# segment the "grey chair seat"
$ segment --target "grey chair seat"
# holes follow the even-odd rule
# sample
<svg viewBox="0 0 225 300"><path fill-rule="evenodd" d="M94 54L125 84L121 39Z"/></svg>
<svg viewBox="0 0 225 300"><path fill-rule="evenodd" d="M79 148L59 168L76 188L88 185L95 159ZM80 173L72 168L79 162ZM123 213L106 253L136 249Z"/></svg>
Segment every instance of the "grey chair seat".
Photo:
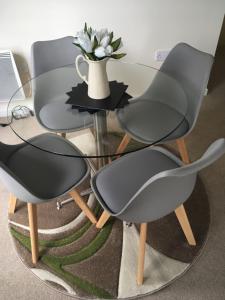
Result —
<svg viewBox="0 0 225 300"><path fill-rule="evenodd" d="M24 143L17 146L5 162L6 166L19 178L19 180L32 194L41 199L52 199L65 193L78 184L87 175L89 170L86 162L83 158L67 157L46 152ZM67 153L73 155L80 155L79 150L75 148L73 144L66 140L54 134L43 134L32 139L32 144L43 149L54 150L58 153Z"/></svg>
<svg viewBox="0 0 225 300"><path fill-rule="evenodd" d="M65 132L82 129L93 126L93 119L92 115L87 112L80 112L76 109L72 109L70 105L54 101L42 106L40 112L39 117L43 126L50 130L61 131Z"/></svg>
<svg viewBox="0 0 225 300"><path fill-rule="evenodd" d="M135 222L140 223L153 221L166 215L173 211L187 200L194 188L196 181L197 172L209 165L225 153L225 139L219 139L212 144L201 158L191 164L185 165L174 155L168 151L160 147L149 147L139 151L122 157L97 172L91 181L92 187L95 194L102 207L110 214L128 222Z"/></svg>
<svg viewBox="0 0 225 300"><path fill-rule="evenodd" d="M148 148L143 150L130 154L115 161L110 165L101 170L92 181L94 192L99 195L98 199L102 205L107 207L112 213L116 213L120 212L133 196L149 178L162 171L177 168L179 165L166 155L161 152Z"/></svg>
<svg viewBox="0 0 225 300"><path fill-rule="evenodd" d="M118 110L117 116L122 128L128 133L135 139L141 142L145 143L150 144L161 139L165 140L167 139L172 140L184 135L188 132L189 128L188 122L183 115L171 107L163 103L162 103L148 99L133 100L129 105L122 109Z"/></svg>

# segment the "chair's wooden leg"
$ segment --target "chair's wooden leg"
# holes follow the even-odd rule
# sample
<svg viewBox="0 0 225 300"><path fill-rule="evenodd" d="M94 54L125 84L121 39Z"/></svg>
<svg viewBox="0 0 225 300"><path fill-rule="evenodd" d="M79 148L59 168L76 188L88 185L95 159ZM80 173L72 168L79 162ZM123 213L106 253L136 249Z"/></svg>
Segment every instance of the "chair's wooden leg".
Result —
<svg viewBox="0 0 225 300"><path fill-rule="evenodd" d="M182 160L185 164L189 164L190 162L189 156L187 150L187 149L184 138L180 138L182 139L177 139L176 141L179 152L181 156Z"/></svg>
<svg viewBox="0 0 225 300"><path fill-rule="evenodd" d="M31 246L32 260L33 264L36 264L38 260L39 255L38 242L38 235L37 216L37 208L36 204L29 203L27 204L28 208L28 212L29 222L30 232Z"/></svg>
<svg viewBox="0 0 225 300"><path fill-rule="evenodd" d="M195 238L194 237L193 232L190 225L185 209L183 205L180 205L175 211L176 216L179 222L182 229L187 240L190 245L195 246L196 244Z"/></svg>
<svg viewBox="0 0 225 300"><path fill-rule="evenodd" d="M131 137L127 134L125 134L121 142L116 151L117 154L118 152L118 154L123 152L125 150L131 139ZM118 155L117 157L119 157Z"/></svg>
<svg viewBox="0 0 225 300"><path fill-rule="evenodd" d="M96 225L96 228L101 229L110 217L110 214L106 211L104 211L100 217Z"/></svg>
<svg viewBox="0 0 225 300"><path fill-rule="evenodd" d="M14 214L15 212L16 207L17 199L12 193L10 193L9 198L8 213L10 214Z"/></svg>
<svg viewBox="0 0 225 300"><path fill-rule="evenodd" d="M138 261L137 278L137 285L139 286L143 284L144 272L145 251L146 244L147 230L147 223L142 223L140 227L140 237L139 250Z"/></svg>
<svg viewBox="0 0 225 300"><path fill-rule="evenodd" d="M66 133L61 133L61 135L60 133L61 137L66 138Z"/></svg>
<svg viewBox="0 0 225 300"><path fill-rule="evenodd" d="M76 203L80 208L93 224L96 224L97 222L97 220L92 211L80 195L77 191L76 189L73 190L69 192L71 193L69 193Z"/></svg>

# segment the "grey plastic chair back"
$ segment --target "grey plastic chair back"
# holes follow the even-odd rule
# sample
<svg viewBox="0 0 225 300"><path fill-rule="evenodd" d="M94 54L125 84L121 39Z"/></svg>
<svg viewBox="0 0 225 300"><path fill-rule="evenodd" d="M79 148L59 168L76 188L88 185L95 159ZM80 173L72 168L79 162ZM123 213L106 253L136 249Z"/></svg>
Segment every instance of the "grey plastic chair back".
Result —
<svg viewBox="0 0 225 300"><path fill-rule="evenodd" d="M87 113L80 114L76 109L72 109L70 105L66 104L68 97L67 92L69 92L72 87L82 82L75 69L75 57L80 54L80 50L73 44L74 37L70 36L54 40L38 41L33 44L31 49L32 63L32 75L33 77L32 84L34 99L34 109L37 120L47 130L59 132L66 132L78 130L93 126L93 118ZM81 68L83 73L87 73L87 64L81 62Z"/></svg>
<svg viewBox="0 0 225 300"><path fill-rule="evenodd" d="M189 125L189 133L195 124L207 86L208 81L210 73L214 59L212 55L198 50L185 43L179 43L173 48L162 65L160 71L164 72L172 77L177 80L184 90L187 96L188 102L187 114L186 117L188 121Z"/></svg>
<svg viewBox="0 0 225 300"><path fill-rule="evenodd" d="M153 221L170 213L187 200L194 188L196 180L197 172L210 165L225 153L225 139L219 139L212 144L201 158L194 162L188 165L182 165L182 162L168 151L158 147L154 148L164 153L181 166L175 169L167 170L159 173L150 178L143 185L123 208L119 213L112 214L123 220L127 221L140 223ZM153 206L155 210L151 210Z"/></svg>
<svg viewBox="0 0 225 300"><path fill-rule="evenodd" d="M130 100L130 105L117 111L117 116L121 127L134 139L147 144L161 140L165 141L174 140L185 136L190 132L195 124L206 88L211 69L213 62L213 56L198 50L184 43L179 43L172 49L151 83L147 89L142 95ZM154 116L159 116L155 120Z"/></svg>
<svg viewBox="0 0 225 300"><path fill-rule="evenodd" d="M35 77L52 70L66 65L73 64L75 61L76 56L80 53L79 49L73 45L74 37L70 36L59 38L59 39L43 41L38 41L34 42L31 48L31 55L32 73L32 77Z"/></svg>
<svg viewBox="0 0 225 300"><path fill-rule="evenodd" d="M41 110L44 105L53 101L57 101L57 97L59 98L66 90L69 91L69 86L71 89L71 85L73 77L59 79L58 77L54 78L54 74L49 74L46 72L48 72L67 65L74 65L75 60L76 56L80 54L79 49L73 45L73 38L74 37L70 36L65 37L53 40L39 41L34 42L31 47L31 63L32 77L37 79L32 79L32 83L34 98L34 105L35 113L39 123L43 125L39 115ZM63 86L68 82L67 87ZM58 84L54 84L55 81ZM47 73L46 75L43 73ZM42 74L42 76L38 76Z"/></svg>

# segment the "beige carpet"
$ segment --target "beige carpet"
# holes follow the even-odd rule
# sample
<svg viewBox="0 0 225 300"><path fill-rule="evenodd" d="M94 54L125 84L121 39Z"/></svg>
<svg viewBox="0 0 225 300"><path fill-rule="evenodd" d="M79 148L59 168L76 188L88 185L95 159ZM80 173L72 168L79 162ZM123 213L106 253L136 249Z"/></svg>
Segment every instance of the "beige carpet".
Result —
<svg viewBox="0 0 225 300"><path fill-rule="evenodd" d="M160 300L164 299L183 300L198 300L225 299L225 193L225 156L213 165L201 172L201 177L205 186L211 207L211 223L208 240L202 255L191 269L185 275L168 287L153 295L147 297L144 299ZM0 234L1 240L0 255L1 259L0 280L0 299L21 299L25 300L36 299L71 299L56 292L53 289L46 287L27 270L24 267L17 257L13 248L9 235L7 225L7 202L0 201ZM225 77L221 76L225 66L220 59L215 72L213 89L205 99L195 128L187 140L187 144L189 149L192 160L194 160L202 154L209 144L217 138L225 136ZM7 193L2 186L0 186L1 200L5 199ZM7 131L0 129L1 140L7 137L2 135L8 135Z"/></svg>

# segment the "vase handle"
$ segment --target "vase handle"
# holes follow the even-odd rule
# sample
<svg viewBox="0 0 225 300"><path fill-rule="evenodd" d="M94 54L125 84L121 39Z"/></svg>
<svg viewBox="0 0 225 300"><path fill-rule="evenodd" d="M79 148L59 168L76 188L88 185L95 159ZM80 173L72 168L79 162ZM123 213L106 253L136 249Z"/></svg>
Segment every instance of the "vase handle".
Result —
<svg viewBox="0 0 225 300"><path fill-rule="evenodd" d="M80 78L86 82L87 85L88 83L88 81L86 76L81 74L80 69L79 71L79 66L82 61L86 62L87 64L87 62L83 55L81 54L77 56L75 62L76 69L78 74Z"/></svg>

